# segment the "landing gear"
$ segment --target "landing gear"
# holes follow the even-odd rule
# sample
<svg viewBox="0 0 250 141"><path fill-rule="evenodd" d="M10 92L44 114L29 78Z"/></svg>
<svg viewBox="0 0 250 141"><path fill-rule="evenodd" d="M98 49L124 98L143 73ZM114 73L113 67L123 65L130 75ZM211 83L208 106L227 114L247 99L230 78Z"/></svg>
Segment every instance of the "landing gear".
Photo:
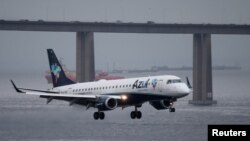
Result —
<svg viewBox="0 0 250 141"><path fill-rule="evenodd" d="M104 112L100 112L99 115L99 117L102 121L105 117L105 116Z"/></svg>
<svg viewBox="0 0 250 141"><path fill-rule="evenodd" d="M135 111L132 111L130 115L131 117L131 119L135 119L135 118L139 119L143 116L142 115L141 111L139 111L138 112L137 107L135 107Z"/></svg>
<svg viewBox="0 0 250 141"><path fill-rule="evenodd" d="M99 112L94 112L93 116L95 120L101 119L102 121L105 117L105 116L104 112L103 112L97 111Z"/></svg>
<svg viewBox="0 0 250 141"><path fill-rule="evenodd" d="M143 116L142 115L141 111L137 111L137 115L136 113L137 119L139 119Z"/></svg>
<svg viewBox="0 0 250 141"><path fill-rule="evenodd" d="M172 102L170 103L169 112L175 112L175 108L173 106L174 103Z"/></svg>
<svg viewBox="0 0 250 141"><path fill-rule="evenodd" d="M136 117L136 112L134 111L132 111L130 115L131 117L131 119L135 119Z"/></svg>
<svg viewBox="0 0 250 141"><path fill-rule="evenodd" d="M171 107L173 108L169 108L169 112L175 112L175 108Z"/></svg>
<svg viewBox="0 0 250 141"><path fill-rule="evenodd" d="M143 116L142 115L141 111L132 111L130 115L131 117L131 119L135 119L135 118L139 119Z"/></svg>
<svg viewBox="0 0 250 141"><path fill-rule="evenodd" d="M93 116L95 120L98 120L99 118L99 113L98 112L94 112Z"/></svg>

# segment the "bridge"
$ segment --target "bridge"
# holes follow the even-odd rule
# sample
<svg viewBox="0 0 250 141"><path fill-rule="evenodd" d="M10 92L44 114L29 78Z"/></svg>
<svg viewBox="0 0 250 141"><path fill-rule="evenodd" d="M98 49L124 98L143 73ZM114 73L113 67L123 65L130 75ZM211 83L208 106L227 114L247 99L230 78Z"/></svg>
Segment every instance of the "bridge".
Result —
<svg viewBox="0 0 250 141"><path fill-rule="evenodd" d="M163 24L151 22L145 23L125 23L119 22L115 23L93 22L81 22L77 21L69 22L41 21L43 20L33 21L24 20L16 21L12 21L0 20L0 30L28 31L42 31L65 32L76 32L76 77L78 82L83 82L90 81L94 80L95 76L94 53L94 32L101 32L124 33L148 33L171 34L193 34L193 100L190 100L189 103L194 104L203 104L207 105L212 104L217 102L213 99L212 76L211 38L211 34L237 34L250 35L250 25L221 24Z"/></svg>

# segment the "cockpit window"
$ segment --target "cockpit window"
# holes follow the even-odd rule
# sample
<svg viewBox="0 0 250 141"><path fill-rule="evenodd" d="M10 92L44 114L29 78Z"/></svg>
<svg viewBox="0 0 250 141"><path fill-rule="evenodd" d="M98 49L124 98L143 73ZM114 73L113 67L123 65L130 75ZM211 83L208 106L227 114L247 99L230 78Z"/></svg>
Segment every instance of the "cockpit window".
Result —
<svg viewBox="0 0 250 141"><path fill-rule="evenodd" d="M169 80L168 79L167 84L176 83L181 83L181 80L179 79L171 79L173 80Z"/></svg>

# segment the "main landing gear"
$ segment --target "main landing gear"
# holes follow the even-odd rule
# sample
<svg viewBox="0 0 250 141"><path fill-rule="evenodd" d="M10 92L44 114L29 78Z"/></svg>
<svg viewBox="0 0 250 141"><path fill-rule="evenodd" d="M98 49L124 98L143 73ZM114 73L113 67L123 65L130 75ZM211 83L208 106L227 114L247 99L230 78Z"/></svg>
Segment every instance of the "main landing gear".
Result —
<svg viewBox="0 0 250 141"><path fill-rule="evenodd" d="M103 112L97 111L99 112L94 112L93 116L95 120L101 119L102 121L105 117L105 116L104 112Z"/></svg>
<svg viewBox="0 0 250 141"><path fill-rule="evenodd" d="M141 111L138 111L136 105L135 107L135 111L132 111L130 115L131 117L131 119L135 119L135 118L139 119L143 116L142 115Z"/></svg>

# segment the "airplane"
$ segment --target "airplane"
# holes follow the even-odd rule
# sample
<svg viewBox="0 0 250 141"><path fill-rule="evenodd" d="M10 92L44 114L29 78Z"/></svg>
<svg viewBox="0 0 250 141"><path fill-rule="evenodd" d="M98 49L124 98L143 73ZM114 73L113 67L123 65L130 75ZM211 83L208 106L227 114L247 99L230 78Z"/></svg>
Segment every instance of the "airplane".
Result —
<svg viewBox="0 0 250 141"><path fill-rule="evenodd" d="M66 77L61 65L52 49L47 49L48 56L51 73L53 84L53 88L46 90L42 90L23 88L18 88L11 79L11 82L16 92L25 94L30 95L36 95L46 99L48 104L53 100L61 100L68 101L70 106L74 104L85 106L86 110L92 107L97 109L97 112L94 112L93 117L96 121L97 119L103 120L105 117L104 111L114 110L118 107L125 108L130 106L134 106L135 110L130 113L131 119L140 119L142 115L141 111L138 110L144 103L149 102L155 109L160 110L169 109L170 112L175 112L175 109L173 105L178 99L186 96L191 92L192 87L189 82L188 78L186 78L187 84L181 81L179 77L172 75L151 76L147 77L131 78L116 80L101 80L97 81L80 83L76 83Z"/></svg>

